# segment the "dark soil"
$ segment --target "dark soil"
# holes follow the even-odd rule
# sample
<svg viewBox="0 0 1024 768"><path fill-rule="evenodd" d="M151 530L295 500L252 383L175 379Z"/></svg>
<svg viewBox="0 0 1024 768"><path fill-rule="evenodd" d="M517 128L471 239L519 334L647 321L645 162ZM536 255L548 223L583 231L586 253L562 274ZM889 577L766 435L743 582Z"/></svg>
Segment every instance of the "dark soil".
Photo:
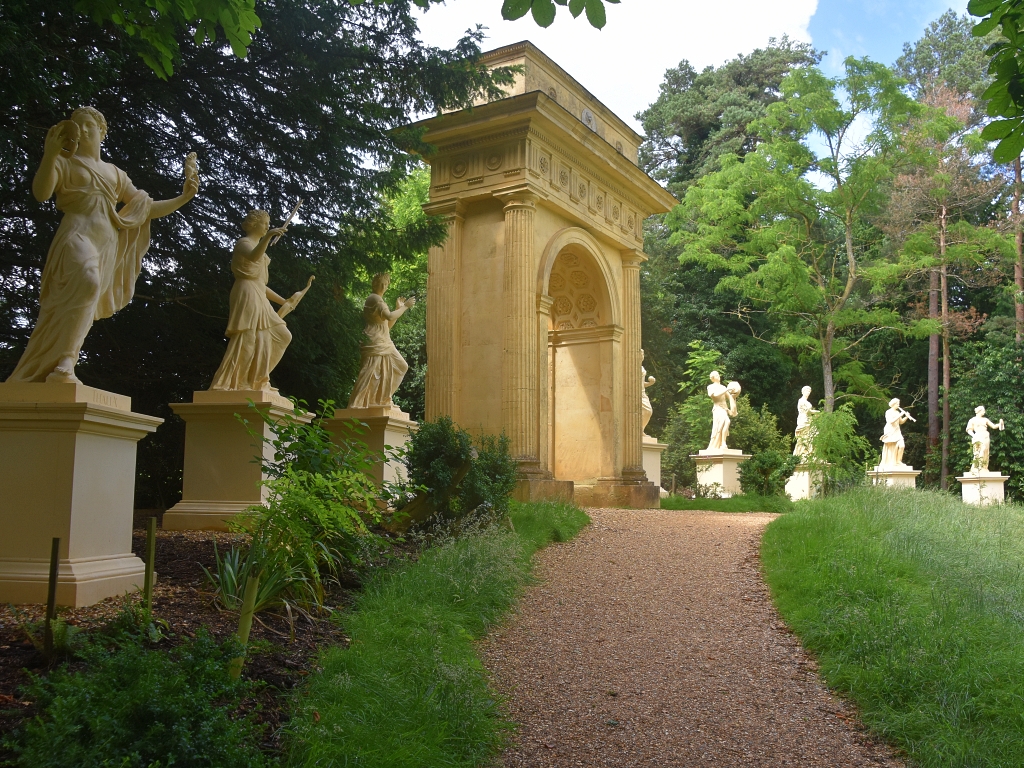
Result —
<svg viewBox="0 0 1024 768"><path fill-rule="evenodd" d="M204 625L217 639L227 639L237 628L238 614L217 609L203 567L214 569L214 541L222 554L240 537L229 533L158 531L156 549L157 580L154 590L153 619L166 622L165 637L156 647L170 648L193 636ZM246 677L266 683L254 699L243 703L245 711L255 711L257 720L265 725L264 747L272 752L280 747L281 728L288 715L288 691L315 667L319 646L344 645L349 641L335 622L295 614L291 624L286 615L260 613L249 637L256 650L243 669ZM1 605L0 610L0 739L36 713L32 702L24 699L19 689L29 680L29 673L46 674L46 666L23 630L25 623L39 621L45 616L45 606L31 605L19 606ZM109 599L81 609L60 608L58 613L67 623L87 632L101 629L122 611L126 601L141 603L141 594ZM356 581L334 589L326 602L335 609L349 604ZM146 538L144 516L137 516L133 539L133 552L144 559ZM0 747L0 765L10 756Z"/></svg>

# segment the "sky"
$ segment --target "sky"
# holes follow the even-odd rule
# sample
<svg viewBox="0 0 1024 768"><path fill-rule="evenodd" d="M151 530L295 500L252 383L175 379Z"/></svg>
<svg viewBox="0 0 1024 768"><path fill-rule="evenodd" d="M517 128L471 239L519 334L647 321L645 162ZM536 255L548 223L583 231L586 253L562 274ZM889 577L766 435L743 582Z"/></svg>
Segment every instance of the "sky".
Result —
<svg viewBox="0 0 1024 768"><path fill-rule="evenodd" d="M640 132L640 126L634 115L656 100L665 71L685 59L698 69L717 64L766 44L770 38L788 34L791 38L809 42L829 54L822 65L828 74L839 74L845 56L867 56L890 65L901 53L903 43L918 40L927 24L951 7L963 13L967 0L952 5L950 0L700 0L623 0L619 5L608 5L608 23L602 31L591 28L584 18L574 19L561 7L552 27L541 29L529 17L511 22L500 19L501 0L449 0L420 15L421 38L430 45L450 48L465 30L479 24L488 27L485 50L529 39L614 112Z"/></svg>

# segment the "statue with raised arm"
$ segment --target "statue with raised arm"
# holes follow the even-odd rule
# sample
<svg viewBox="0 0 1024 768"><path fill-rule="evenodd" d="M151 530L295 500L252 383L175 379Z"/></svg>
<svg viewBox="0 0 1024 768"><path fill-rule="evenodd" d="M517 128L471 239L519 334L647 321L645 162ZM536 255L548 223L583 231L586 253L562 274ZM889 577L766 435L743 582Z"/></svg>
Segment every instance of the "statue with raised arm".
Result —
<svg viewBox="0 0 1024 768"><path fill-rule="evenodd" d="M646 369L641 365L642 392L641 411L642 433L645 433L646 427L653 415L653 408L649 397L646 391L649 387L656 383L656 379L652 376L648 376ZM645 357L644 349L641 349L641 364Z"/></svg>
<svg viewBox="0 0 1024 768"><path fill-rule="evenodd" d="M901 430L901 425L913 418L900 407L900 402L898 398L893 398L889 403L889 408L885 413L885 419L886 423L881 440L883 444L882 454L879 469L888 469L892 468L901 469L907 466L902 462L905 447L905 443Z"/></svg>
<svg viewBox="0 0 1024 768"><path fill-rule="evenodd" d="M1003 419L996 423L991 422L986 416L985 406L979 406L975 408L975 415L967 424L966 431L971 440L973 457L970 474L979 475L988 472L990 449L990 437L988 431L989 427L1002 431L1005 427Z"/></svg>
<svg viewBox="0 0 1024 768"><path fill-rule="evenodd" d="M26 348L8 382L80 382L74 373L83 344L94 321L110 317L131 302L143 259L150 245L150 221L178 210L197 194L199 183L194 152L185 159L183 193L172 199L155 202L145 191L137 189L125 172L101 158L101 146L108 130L104 116L92 107L78 108L70 118L50 128L45 139L43 157L32 183L33 196L42 203L56 193L56 206L64 215L49 248L41 279L39 315Z"/></svg>
<svg viewBox="0 0 1024 768"><path fill-rule="evenodd" d="M803 458L811 455L814 431L809 418L814 414L820 413L812 405L809 399L812 390L810 386L803 386L802 391L802 396L798 402L798 414L795 432L795 442L793 455Z"/></svg>
<svg viewBox="0 0 1024 768"><path fill-rule="evenodd" d="M268 287L270 258L266 255L267 247L285 234L287 225L271 230L269 213L254 209L246 215L241 225L245 235L237 241L232 253L231 270L235 279L230 295L228 324L225 333L229 341L223 358L210 386L211 390L248 390L277 392L269 383L269 376L281 359L292 337L283 318L295 307L308 290L313 278L307 284L306 288L285 299ZM271 302L281 305L276 313Z"/></svg>
<svg viewBox="0 0 1024 768"><path fill-rule="evenodd" d="M361 347L361 365L347 408L390 407L394 405L392 398L400 385L408 369L408 365L395 346L390 336L390 329L405 312L415 304L414 296L407 300L399 296L394 310L390 310L383 297L390 285L390 274L375 274L372 283L372 292L364 304L363 313L367 340Z"/></svg>
<svg viewBox="0 0 1024 768"><path fill-rule="evenodd" d="M717 452L727 450L727 440L732 417L736 416L737 412L735 397L739 395L741 389L738 382L732 381L726 386L721 384L721 378L718 371L711 371L710 376L711 383L707 388L707 392L713 403L712 412L712 430L707 452Z"/></svg>

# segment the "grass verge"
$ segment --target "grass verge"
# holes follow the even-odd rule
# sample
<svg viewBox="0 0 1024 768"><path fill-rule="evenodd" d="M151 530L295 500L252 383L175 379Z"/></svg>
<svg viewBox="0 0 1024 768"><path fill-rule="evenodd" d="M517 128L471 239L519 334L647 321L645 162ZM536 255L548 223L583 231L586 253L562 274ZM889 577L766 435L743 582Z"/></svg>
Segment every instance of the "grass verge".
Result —
<svg viewBox="0 0 1024 768"><path fill-rule="evenodd" d="M726 499L703 499L699 498L691 499L677 495L661 499L661 508L672 510L703 510L733 513L763 512L780 513L787 512L794 508L794 503L787 497L779 496L767 497L748 495L739 495Z"/></svg>
<svg viewBox="0 0 1024 768"><path fill-rule="evenodd" d="M367 768L439 768L482 765L501 748L509 727L503 720L472 643L510 609L529 579L532 553L549 543L569 540L590 521L580 509L566 504L514 504L511 515L514 531L494 527L423 550L420 559L391 568L370 582L343 621L352 643L347 649L333 648L323 652L321 667L298 696L290 725L290 766L359 766Z"/></svg>
<svg viewBox="0 0 1024 768"><path fill-rule="evenodd" d="M867 725L904 750L922 767L1024 766L1024 508L1013 505L982 508L966 506L954 497L936 493L860 489L844 495L796 505L793 512L774 521L766 530L761 551L766 578L784 619L819 660L826 682L856 702Z"/></svg>

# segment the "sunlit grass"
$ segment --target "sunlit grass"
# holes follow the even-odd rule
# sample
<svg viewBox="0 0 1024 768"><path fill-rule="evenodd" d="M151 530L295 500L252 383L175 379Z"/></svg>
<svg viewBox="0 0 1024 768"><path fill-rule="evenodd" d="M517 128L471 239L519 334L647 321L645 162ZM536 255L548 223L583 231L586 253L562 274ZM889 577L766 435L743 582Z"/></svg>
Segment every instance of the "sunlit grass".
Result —
<svg viewBox="0 0 1024 768"><path fill-rule="evenodd" d="M888 492L864 488L842 496L800 504L767 527L761 553L766 576L782 615L808 648L818 655L826 682L855 701L869 727L903 749L922 767L1024 766L1024 508L1019 506L971 507L948 495L916 491Z"/></svg>
<svg viewBox="0 0 1024 768"><path fill-rule="evenodd" d="M514 531L496 526L425 550L418 560L385 571L371 582L342 621L352 641L349 649L333 648L322 654L321 668L297 697L292 723L290 764L308 766L362 766L368 768L437 768L481 765L499 750L508 731L474 648L474 641L509 610L529 580L531 554L549 542L569 540L590 521L577 507L563 504L515 504L511 515Z"/></svg>

